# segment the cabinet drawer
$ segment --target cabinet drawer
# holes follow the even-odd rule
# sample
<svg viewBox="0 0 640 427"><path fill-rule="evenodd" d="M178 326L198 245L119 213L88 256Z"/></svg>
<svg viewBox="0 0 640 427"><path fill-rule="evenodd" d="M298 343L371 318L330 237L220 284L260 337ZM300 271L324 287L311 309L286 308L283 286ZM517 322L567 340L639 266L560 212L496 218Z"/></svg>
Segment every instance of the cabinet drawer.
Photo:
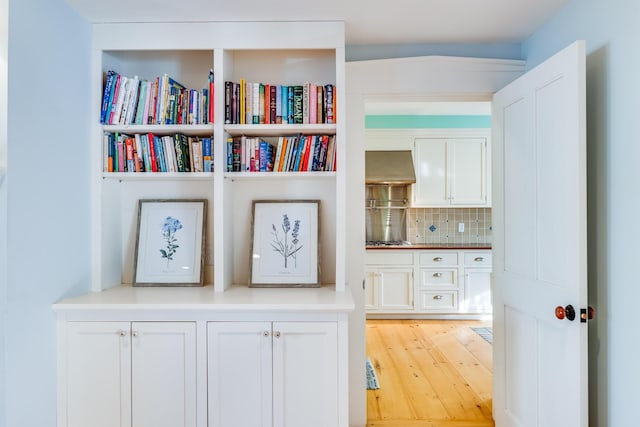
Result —
<svg viewBox="0 0 640 427"><path fill-rule="evenodd" d="M413 265L413 252L403 250L393 251L375 250L366 252L365 261L367 265Z"/></svg>
<svg viewBox="0 0 640 427"><path fill-rule="evenodd" d="M492 256L491 252L464 252L464 265L468 267L475 266L484 266L491 267L492 263Z"/></svg>
<svg viewBox="0 0 640 427"><path fill-rule="evenodd" d="M457 287L457 269L450 268L436 269L426 269L424 268L420 270L420 287L425 288L436 288Z"/></svg>
<svg viewBox="0 0 640 427"><path fill-rule="evenodd" d="M419 264L422 265L436 266L445 265L458 265L458 253L454 251L450 252L421 252L419 255Z"/></svg>
<svg viewBox="0 0 640 427"><path fill-rule="evenodd" d="M420 292L419 301L421 310L457 311L458 307L458 291L428 291L426 292Z"/></svg>

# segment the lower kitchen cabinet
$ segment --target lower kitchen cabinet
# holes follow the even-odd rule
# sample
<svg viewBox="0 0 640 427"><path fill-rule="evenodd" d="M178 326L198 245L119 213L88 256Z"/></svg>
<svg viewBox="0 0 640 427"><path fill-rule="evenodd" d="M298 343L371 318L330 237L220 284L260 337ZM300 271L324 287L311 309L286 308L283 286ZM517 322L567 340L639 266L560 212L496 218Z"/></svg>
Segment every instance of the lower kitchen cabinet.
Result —
<svg viewBox="0 0 640 427"><path fill-rule="evenodd" d="M194 322L67 322L62 332L66 338L61 356L61 371L66 387L62 403L59 426L76 427L163 427L187 427L196 426L196 328Z"/></svg>
<svg viewBox="0 0 640 427"><path fill-rule="evenodd" d="M333 322L209 322L208 327L208 376L209 390L208 399L209 427L256 426L300 426L321 427L338 425L338 399L336 392L338 385L338 351L337 324Z"/></svg>
<svg viewBox="0 0 640 427"><path fill-rule="evenodd" d="M396 316L403 314L446 316L452 315L463 316L491 314L491 270L492 262L490 250L417 249L379 250L367 250L365 278L365 306L367 314L378 317L387 314Z"/></svg>

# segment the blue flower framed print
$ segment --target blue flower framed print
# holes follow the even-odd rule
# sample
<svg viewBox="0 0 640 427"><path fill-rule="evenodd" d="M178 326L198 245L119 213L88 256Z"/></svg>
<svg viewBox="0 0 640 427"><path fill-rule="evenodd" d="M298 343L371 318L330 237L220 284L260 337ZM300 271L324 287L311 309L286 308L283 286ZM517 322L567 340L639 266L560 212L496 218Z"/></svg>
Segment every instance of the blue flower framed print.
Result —
<svg viewBox="0 0 640 427"><path fill-rule="evenodd" d="M207 199L139 199L133 286L202 286L204 282L204 271Z"/></svg>
<svg viewBox="0 0 640 427"><path fill-rule="evenodd" d="M252 204L252 225L250 287L320 287L319 270L319 200L254 200Z"/></svg>

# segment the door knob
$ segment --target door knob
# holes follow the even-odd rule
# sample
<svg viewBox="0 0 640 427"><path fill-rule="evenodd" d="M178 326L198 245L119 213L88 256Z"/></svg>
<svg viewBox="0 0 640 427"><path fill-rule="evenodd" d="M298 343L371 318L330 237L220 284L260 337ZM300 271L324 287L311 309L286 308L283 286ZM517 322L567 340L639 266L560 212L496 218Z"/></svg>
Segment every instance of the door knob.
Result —
<svg viewBox="0 0 640 427"><path fill-rule="evenodd" d="M575 309L572 305L568 305L564 307L560 306L555 307L555 315L557 319L562 320L566 318L567 320L572 321L575 319L576 315Z"/></svg>
<svg viewBox="0 0 640 427"><path fill-rule="evenodd" d="M585 309L586 308L581 308L580 313L580 322L585 324L588 320L592 320L595 316L595 310L593 307L589 306Z"/></svg>

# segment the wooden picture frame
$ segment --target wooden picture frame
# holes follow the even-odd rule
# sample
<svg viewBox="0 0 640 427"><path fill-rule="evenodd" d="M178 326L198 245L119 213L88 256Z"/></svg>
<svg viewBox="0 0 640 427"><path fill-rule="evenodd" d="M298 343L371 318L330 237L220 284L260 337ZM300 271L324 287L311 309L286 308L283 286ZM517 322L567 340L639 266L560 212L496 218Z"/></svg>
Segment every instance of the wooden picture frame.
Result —
<svg viewBox="0 0 640 427"><path fill-rule="evenodd" d="M319 226L320 200L254 200L252 204L251 241L249 287L320 287L319 238Z"/></svg>
<svg viewBox="0 0 640 427"><path fill-rule="evenodd" d="M207 199L143 199L138 201L138 209L133 286L204 286L205 238L206 234Z"/></svg>

